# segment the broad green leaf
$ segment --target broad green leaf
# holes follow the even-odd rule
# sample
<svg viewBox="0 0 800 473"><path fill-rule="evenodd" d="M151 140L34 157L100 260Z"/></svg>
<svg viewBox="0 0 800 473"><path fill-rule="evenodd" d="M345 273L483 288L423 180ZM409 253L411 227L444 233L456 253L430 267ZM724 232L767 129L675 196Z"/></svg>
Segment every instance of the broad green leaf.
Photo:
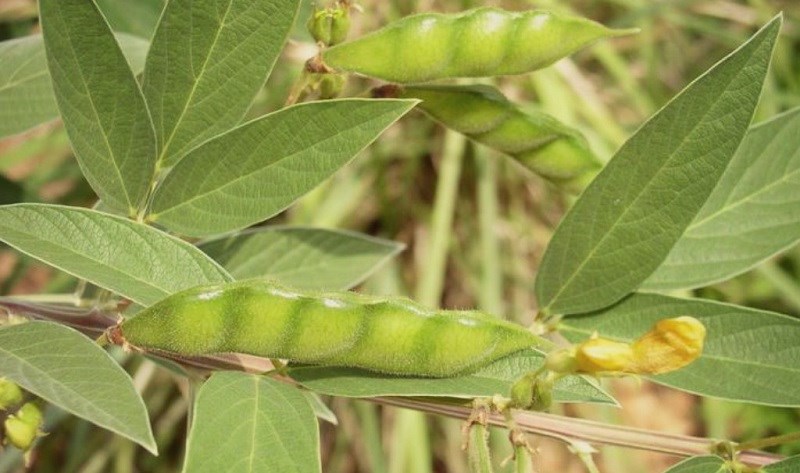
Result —
<svg viewBox="0 0 800 473"><path fill-rule="evenodd" d="M255 96L262 87L282 49L297 14L299 0L172 0L168 4L157 27L147 61L143 87L156 129L161 166L172 166L188 151L212 137L229 130L241 121Z"/></svg>
<svg viewBox="0 0 800 473"><path fill-rule="evenodd" d="M689 458L674 465L663 473L725 473L729 472L724 460L720 457L707 455Z"/></svg>
<svg viewBox="0 0 800 473"><path fill-rule="evenodd" d="M28 391L69 412L130 439L155 454L157 449L150 427L147 411L130 378L120 366L100 347L73 329L50 322L30 322L0 328L0 376L7 377Z"/></svg>
<svg viewBox="0 0 800 473"><path fill-rule="evenodd" d="M29 255L75 276L117 293L146 307L175 292L198 285L232 281L231 277L212 260L194 246L151 227L127 219L82 208L40 204L18 204L0 207L0 240Z"/></svg>
<svg viewBox="0 0 800 473"><path fill-rule="evenodd" d="M119 32L123 32L143 38L149 41L153 34L166 0L139 0L135 1L125 0L94 0L102 12L113 30Z"/></svg>
<svg viewBox="0 0 800 473"><path fill-rule="evenodd" d="M41 35L33 35L17 39L0 42L0 85L0 137L16 134L39 124L56 119L59 114L47 66L44 45ZM119 33L116 38L132 69L137 73L143 70L144 62L149 43L142 39Z"/></svg>
<svg viewBox="0 0 800 473"><path fill-rule="evenodd" d="M651 290L662 290L698 287L727 279L751 268L771 256L796 244L800 237L800 123L800 107L750 129L717 187L695 219L658 269L650 276L642 287Z"/></svg>
<svg viewBox="0 0 800 473"><path fill-rule="evenodd" d="M763 473L795 473L800 471L800 455L796 455L785 459L781 461L771 464L763 468Z"/></svg>
<svg viewBox="0 0 800 473"><path fill-rule="evenodd" d="M210 472L245 473L262 472L309 473L321 471L318 422L312 409L301 391L289 385L261 376L232 372L217 372L199 389L194 408L193 422L189 433L186 456L183 472L188 473Z"/></svg>
<svg viewBox="0 0 800 473"><path fill-rule="evenodd" d="M507 396L513 383L524 374L538 369L543 363L544 355L534 350L528 350L497 361L473 374L450 378L420 378L393 376L351 368L307 366L290 367L289 375L308 389L327 395L351 397L403 396L419 396L468 398L492 396L496 394ZM567 377L558 382L554 391L554 401L559 402L589 402L607 404L616 404L615 400L598 387L582 377Z"/></svg>
<svg viewBox="0 0 800 473"><path fill-rule="evenodd" d="M398 253L403 248L400 244L353 232L315 228L291 227L267 227L241 233L233 236L204 241L199 248L219 263L236 279L269 278L296 288L311 289L342 290L348 289L360 283L381 264Z"/></svg>
<svg viewBox="0 0 800 473"><path fill-rule="evenodd" d="M110 29L92 0L40 0L40 13L48 64L59 109L76 157L85 176L97 194L110 207L135 215L148 192L154 175L156 152L155 134L141 90Z"/></svg>
<svg viewBox="0 0 800 473"><path fill-rule="evenodd" d="M658 320L684 315L694 316L704 324L707 330L707 337L701 357L680 371L651 377L654 381L696 394L752 403L781 406L800 406L800 346L800 320L780 314L696 299L683 299L651 294L633 294L611 307L595 313L567 318L563 322L562 332L569 339L575 341L587 338L596 330L604 337L625 341L634 340L649 330Z"/></svg>
<svg viewBox="0 0 800 473"><path fill-rule="evenodd" d="M699 211L714 188L746 132L758 99L781 22L777 16L750 40L695 81L653 117L627 141L582 195L557 229L543 257L536 282L536 295L541 306L550 313L569 314L599 309L615 302L637 288L661 263Z"/></svg>
<svg viewBox="0 0 800 473"><path fill-rule="evenodd" d="M151 220L181 234L199 237L238 230L273 216L329 177L358 153L414 105L414 101L392 100L349 99L300 104L259 118L205 143L191 152L176 165L156 191L153 199Z"/></svg>

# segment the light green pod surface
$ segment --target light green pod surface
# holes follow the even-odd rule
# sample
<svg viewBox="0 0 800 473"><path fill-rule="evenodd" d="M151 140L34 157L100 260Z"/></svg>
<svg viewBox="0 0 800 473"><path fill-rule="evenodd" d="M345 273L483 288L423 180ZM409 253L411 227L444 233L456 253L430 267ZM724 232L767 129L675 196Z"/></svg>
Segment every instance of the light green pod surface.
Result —
<svg viewBox="0 0 800 473"><path fill-rule="evenodd" d="M106 337L113 342L148 350L160 350L187 356L234 352L320 365L355 367L378 372L417 376L446 377L475 370L491 362L523 349L540 345L542 340L523 327L475 311L432 311L405 299L373 297L350 292L338 293L316 293L302 292L261 280L252 280L190 289L168 297L109 330Z"/></svg>
<svg viewBox="0 0 800 473"><path fill-rule="evenodd" d="M554 118L543 113L525 112L509 101L497 89L485 85L443 86L431 85L420 86L392 87L390 93L394 96L423 100L418 107L431 117L449 128L464 134L477 142L510 155L523 166L567 190L577 192L583 189L603 166L590 149L586 141L580 133L564 125Z"/></svg>
<svg viewBox="0 0 800 473"><path fill-rule="evenodd" d="M423 82L446 78L475 77L522 74L545 67L599 39L631 34L637 30L614 30L584 18L536 10L521 12L510 12L497 8L483 7L456 14L425 13L406 17L362 37L322 51L323 62L336 70L352 72L399 83Z"/></svg>

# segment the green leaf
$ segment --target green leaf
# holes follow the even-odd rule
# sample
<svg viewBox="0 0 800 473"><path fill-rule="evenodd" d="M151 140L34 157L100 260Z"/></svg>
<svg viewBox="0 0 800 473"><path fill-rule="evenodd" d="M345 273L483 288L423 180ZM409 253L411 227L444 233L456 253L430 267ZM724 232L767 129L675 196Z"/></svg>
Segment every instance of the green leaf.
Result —
<svg viewBox="0 0 800 473"><path fill-rule="evenodd" d="M422 396L464 398L485 397L497 394L507 396L513 383L526 373L537 370L543 363L544 355L534 350L527 350L497 361L473 374L449 378L420 378L395 376L371 372L353 368L306 366L291 367L288 374L306 388L327 395L351 397L402 396ZM559 402L588 402L606 404L617 404L614 399L583 377L567 377L558 382L554 391L554 401Z"/></svg>
<svg viewBox="0 0 800 473"><path fill-rule="evenodd" d="M16 134L42 123L56 119L59 115L47 65L43 40L41 35L33 35L17 39L0 42L0 62L3 66L0 70L0 137ZM137 73L142 71L149 43L142 39L123 34L117 34L117 40L133 71Z"/></svg>
<svg viewBox="0 0 800 473"><path fill-rule="evenodd" d="M315 228L291 227L267 227L202 242L198 247L219 263L236 279L261 278L273 279L293 287L306 289L346 290L360 283L380 265L398 253L404 247L397 243L353 232Z"/></svg>
<svg viewBox="0 0 800 473"><path fill-rule="evenodd" d="M707 455L709 456L699 456L686 459L674 465L663 473L726 473L729 471L726 466L724 461L721 457Z"/></svg>
<svg viewBox="0 0 800 473"><path fill-rule="evenodd" d="M680 371L651 377L654 381L683 390L702 395L761 404L800 407L800 392L796 388L800 383L800 320L780 314L696 299L682 299L653 294L634 294L611 307L591 314L569 317L562 322L562 332L568 339L575 341L587 338L595 331L606 337L623 341L632 341L646 332L659 320L684 315L690 315L700 320L707 328L707 336L701 357Z"/></svg>
<svg viewBox="0 0 800 473"><path fill-rule="evenodd" d="M40 13L48 64L58 105L76 157L87 180L101 199L112 208L135 215L148 192L154 175L156 152L155 134L141 90L110 29L92 0L40 0Z"/></svg>
<svg viewBox="0 0 800 473"><path fill-rule="evenodd" d="M216 372L199 390L194 408L193 423L189 433L186 457L183 473L211 472L243 473L262 472L308 473L321 471L320 463L319 428L313 410L300 390L269 378L236 372Z"/></svg>
<svg viewBox="0 0 800 473"><path fill-rule="evenodd" d="M143 87L156 129L161 165L172 166L190 150L203 142L228 130L241 121L255 96L262 87L282 49L297 14L299 0L219 0L198 2L193 0L172 0L167 5L155 34L147 61Z"/></svg>
<svg viewBox="0 0 800 473"><path fill-rule="evenodd" d="M582 195L557 229L543 257L536 282L536 294L540 304L548 312L561 314L578 313L601 308L613 303L637 288L661 263L699 211L714 188L745 133L754 111L781 23L781 17L776 17L745 44L695 81L645 124L619 151Z"/></svg>
<svg viewBox="0 0 800 473"><path fill-rule="evenodd" d="M796 455L785 459L781 461L771 464L763 468L763 473L795 473L800 470L800 455Z"/></svg>
<svg viewBox="0 0 800 473"><path fill-rule="evenodd" d="M128 33L148 40L152 37L166 0L139 0L135 1L123 0L94 0L114 31Z"/></svg>
<svg viewBox="0 0 800 473"><path fill-rule="evenodd" d="M157 449L150 427L147 411L129 376L104 350L87 338L71 328L48 322L30 322L0 328L0 376L9 378L26 390L71 413L132 440L156 455Z"/></svg>
<svg viewBox="0 0 800 473"><path fill-rule="evenodd" d="M232 281L231 277L219 266L194 246L146 225L88 209L40 204L18 204L0 207L0 240L33 257L73 275L115 292L146 307L175 292L198 285Z"/></svg>
<svg viewBox="0 0 800 473"><path fill-rule="evenodd" d="M650 276L642 287L651 290L663 290L698 287L724 280L748 270L768 258L796 244L800 237L800 155L800 107L751 128L716 188L700 212L659 268Z"/></svg>
<svg viewBox="0 0 800 473"><path fill-rule="evenodd" d="M238 230L273 216L332 175L412 107L417 102L404 100L349 99L307 103L287 108L252 121L196 148L176 165L156 191L153 199L151 220L181 234L199 237Z"/></svg>

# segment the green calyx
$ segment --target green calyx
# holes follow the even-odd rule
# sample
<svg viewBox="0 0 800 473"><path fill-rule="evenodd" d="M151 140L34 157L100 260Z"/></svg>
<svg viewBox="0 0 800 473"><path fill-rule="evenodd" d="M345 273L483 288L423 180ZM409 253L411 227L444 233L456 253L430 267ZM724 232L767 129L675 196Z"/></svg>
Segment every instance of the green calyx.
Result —
<svg viewBox="0 0 800 473"><path fill-rule="evenodd" d="M338 1L335 6L331 8L315 8L312 14L306 24L307 29L315 41L325 46L332 46L345 41L350 29L350 20L349 5Z"/></svg>

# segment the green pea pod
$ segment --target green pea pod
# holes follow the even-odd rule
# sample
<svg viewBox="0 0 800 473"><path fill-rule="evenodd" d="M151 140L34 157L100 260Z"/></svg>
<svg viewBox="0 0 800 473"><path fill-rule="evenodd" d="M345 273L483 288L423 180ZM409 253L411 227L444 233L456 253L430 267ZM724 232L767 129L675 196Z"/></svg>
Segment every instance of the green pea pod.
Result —
<svg viewBox="0 0 800 473"><path fill-rule="evenodd" d="M253 280L190 289L168 297L109 330L104 337L113 343L149 351L159 350L186 356L234 352L320 365L355 367L382 373L431 377L446 377L473 371L509 354L547 343L523 327L474 311L433 311L405 299L373 297L355 293L321 293L301 292L261 280Z"/></svg>
<svg viewBox="0 0 800 473"><path fill-rule="evenodd" d="M6 410L13 408L22 403L23 399L23 394L18 385L4 378L0 378L0 410Z"/></svg>
<svg viewBox="0 0 800 473"><path fill-rule="evenodd" d="M522 111L495 88L485 85L444 86L430 85L414 86L386 86L375 90L374 95L422 99L418 107L424 112L447 127L464 134L477 142L512 156L525 167L569 192L580 192L599 171L602 165L590 149L586 141L580 133L568 127L549 115Z"/></svg>
<svg viewBox="0 0 800 473"><path fill-rule="evenodd" d="M476 77L523 74L545 67L599 39L632 34L638 29L614 30L584 18L543 11L510 12L497 8L483 7L456 14L427 13L405 17L363 37L339 45L322 52L322 58L327 65L337 70L351 72L399 83L423 82L447 78Z"/></svg>

